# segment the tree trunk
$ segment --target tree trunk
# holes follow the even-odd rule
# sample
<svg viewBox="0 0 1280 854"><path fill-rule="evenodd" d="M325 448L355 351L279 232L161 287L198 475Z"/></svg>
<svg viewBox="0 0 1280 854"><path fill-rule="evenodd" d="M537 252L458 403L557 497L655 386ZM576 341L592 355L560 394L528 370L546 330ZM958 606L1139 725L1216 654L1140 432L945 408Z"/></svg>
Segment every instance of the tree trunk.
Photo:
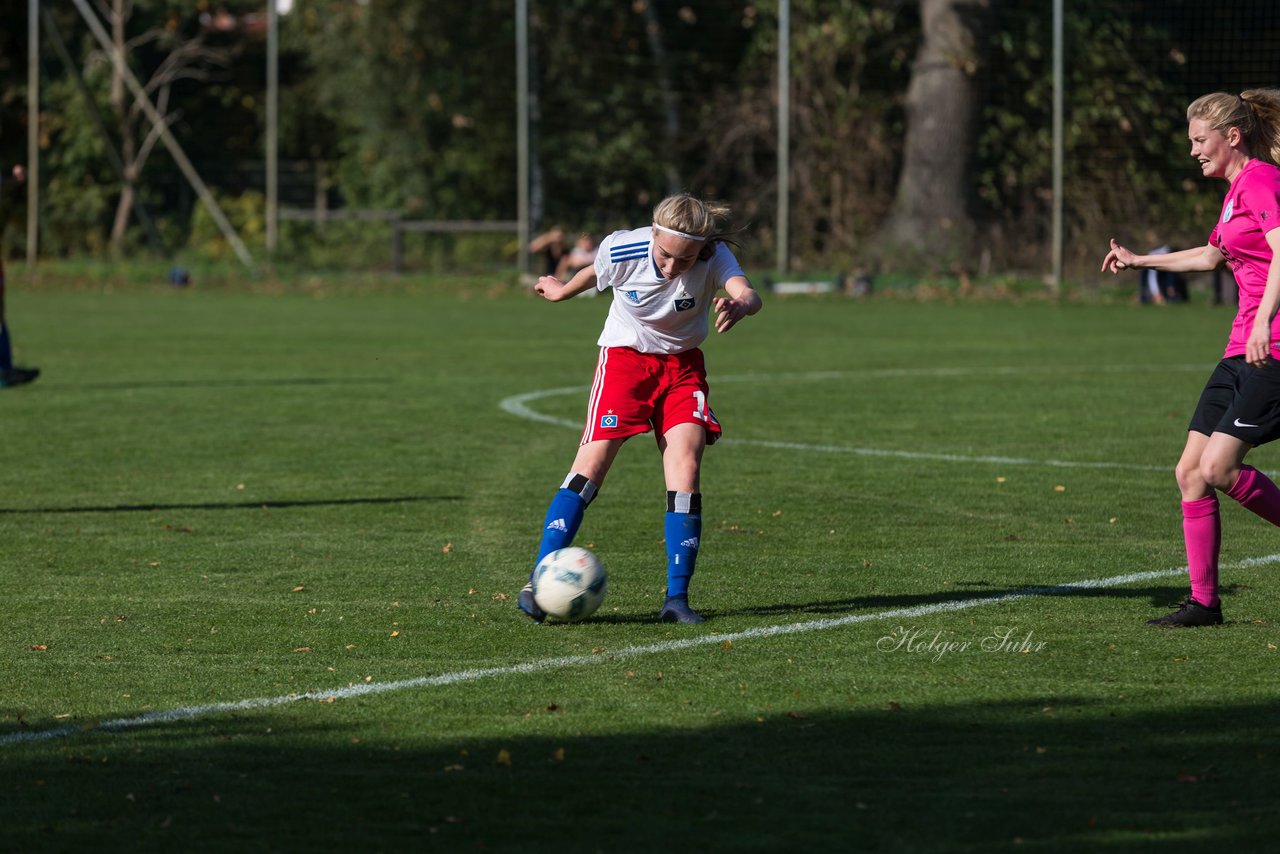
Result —
<svg viewBox="0 0 1280 854"><path fill-rule="evenodd" d="M978 65L974 39L980 16L989 5L988 0L921 0L922 42L912 72L906 99L906 133L903 164L895 196L894 210L884 236L891 253L911 252L913 257L928 257L931 266L946 268L962 260L972 245L975 227L968 211L970 188L968 167L973 144L976 100L974 79Z"/></svg>

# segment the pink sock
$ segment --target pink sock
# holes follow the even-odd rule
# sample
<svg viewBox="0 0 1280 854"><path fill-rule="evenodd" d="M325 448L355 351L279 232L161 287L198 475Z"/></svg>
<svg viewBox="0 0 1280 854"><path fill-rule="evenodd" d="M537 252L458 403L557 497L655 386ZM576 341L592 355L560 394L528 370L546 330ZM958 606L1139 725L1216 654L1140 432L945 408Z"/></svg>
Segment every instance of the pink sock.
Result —
<svg viewBox="0 0 1280 854"><path fill-rule="evenodd" d="M1221 539L1221 531L1218 500L1215 493L1201 499L1182 502L1183 525L1191 587L1192 598L1197 602L1208 607L1217 607L1221 604L1218 595L1218 561Z"/></svg>
<svg viewBox="0 0 1280 854"><path fill-rule="evenodd" d="M1265 475L1251 466L1246 465L1241 467L1241 471L1236 481L1225 493L1247 509L1274 525L1280 526L1280 488Z"/></svg>

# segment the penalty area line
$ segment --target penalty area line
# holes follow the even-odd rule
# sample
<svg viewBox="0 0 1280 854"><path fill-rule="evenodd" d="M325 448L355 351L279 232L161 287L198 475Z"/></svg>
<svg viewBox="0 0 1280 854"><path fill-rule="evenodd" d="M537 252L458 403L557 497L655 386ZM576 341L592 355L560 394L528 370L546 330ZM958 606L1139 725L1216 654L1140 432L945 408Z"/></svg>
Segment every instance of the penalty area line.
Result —
<svg viewBox="0 0 1280 854"><path fill-rule="evenodd" d="M1168 472L1170 466L1099 461L1076 461L991 455L965 455L937 452L926 452L766 440L728 437L722 440L724 445L761 447L778 450L857 456L873 458L890 458L965 464L988 464L992 465L1155 472ZM516 417L536 422L578 430L582 429L582 422L560 418L540 412L530 406L531 402L545 398L589 391L586 387L564 387L514 395L501 400L498 408Z"/></svg>
<svg viewBox="0 0 1280 854"><path fill-rule="evenodd" d="M343 688L178 708L79 726L74 725L42 730L11 733L0 736L0 747L70 738L77 735L120 732L224 714L258 710L304 701L325 702L423 688L437 687L619 661L643 656L735 642L829 630L855 624L892 619L908 619L1030 599L1070 594L1083 590L1104 589L1186 573L1186 566L1024 589L1003 594L822 619L629 646L618 650L541 659L507 666L466 670L380 683L362 683ZM1246 568L1280 563L1280 553L1240 561L1225 568Z"/></svg>

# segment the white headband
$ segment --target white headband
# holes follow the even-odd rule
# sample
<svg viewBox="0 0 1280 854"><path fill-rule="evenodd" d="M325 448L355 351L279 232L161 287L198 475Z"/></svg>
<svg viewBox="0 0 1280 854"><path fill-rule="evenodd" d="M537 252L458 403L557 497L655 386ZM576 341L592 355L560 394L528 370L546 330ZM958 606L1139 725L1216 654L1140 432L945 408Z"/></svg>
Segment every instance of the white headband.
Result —
<svg viewBox="0 0 1280 854"><path fill-rule="evenodd" d="M653 227L665 233L686 239L698 241L707 240L706 236L693 235L660 225L655 222Z"/></svg>

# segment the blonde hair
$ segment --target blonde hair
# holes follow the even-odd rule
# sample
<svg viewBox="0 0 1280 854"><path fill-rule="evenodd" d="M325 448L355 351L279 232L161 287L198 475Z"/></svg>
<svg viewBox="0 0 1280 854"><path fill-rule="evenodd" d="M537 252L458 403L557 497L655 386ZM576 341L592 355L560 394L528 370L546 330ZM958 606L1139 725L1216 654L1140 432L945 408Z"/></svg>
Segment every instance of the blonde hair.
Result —
<svg viewBox="0 0 1280 854"><path fill-rule="evenodd" d="M1236 95L1221 92L1204 95L1192 102L1187 109L1187 120L1200 119L1206 121L1212 128L1224 133L1232 127L1239 129L1250 154L1273 164L1280 163L1280 89L1251 89Z"/></svg>
<svg viewBox="0 0 1280 854"><path fill-rule="evenodd" d="M682 193L670 196L662 200L653 210L653 222L657 225L698 238L704 238L709 243L724 238L729 232L731 210L725 203L701 200L691 195Z"/></svg>

